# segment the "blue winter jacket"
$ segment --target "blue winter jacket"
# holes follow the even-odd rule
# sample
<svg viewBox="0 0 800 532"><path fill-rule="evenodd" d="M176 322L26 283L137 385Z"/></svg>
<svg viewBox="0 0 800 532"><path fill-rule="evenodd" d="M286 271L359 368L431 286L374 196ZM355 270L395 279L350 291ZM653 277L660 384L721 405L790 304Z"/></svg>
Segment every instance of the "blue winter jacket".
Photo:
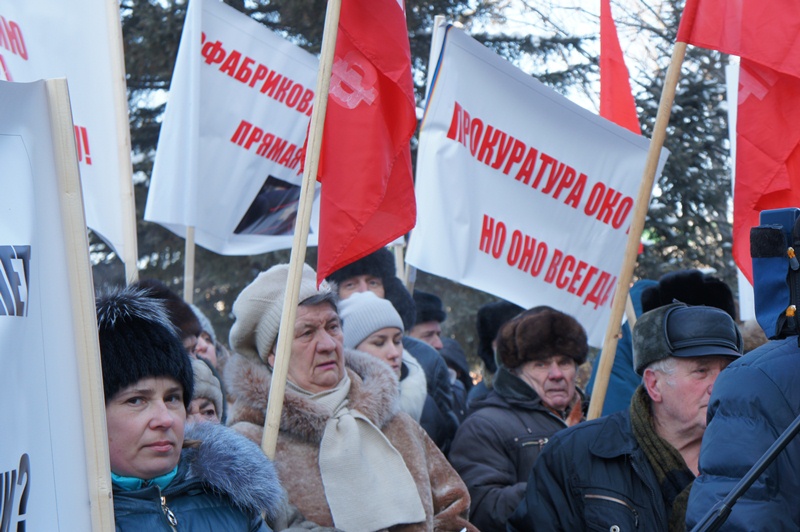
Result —
<svg viewBox="0 0 800 532"><path fill-rule="evenodd" d="M700 476L696 479L691 490L687 514L687 525L690 530L713 505L724 498L753 465L800 413L800 350L797 336L769 342L731 363L716 379L708 408L708 424L702 443L699 461ZM795 438L737 502L721 530L800 530L800 438Z"/></svg>
<svg viewBox="0 0 800 532"><path fill-rule="evenodd" d="M199 448L185 448L181 455L175 479L163 490L155 485L132 491L121 490L115 483L113 493L116 530L133 532L182 531L269 532L269 528L261 517L261 511L271 516L281 512L285 501L277 475L272 464L255 444L226 427L209 423L187 425L186 440L200 440Z"/></svg>

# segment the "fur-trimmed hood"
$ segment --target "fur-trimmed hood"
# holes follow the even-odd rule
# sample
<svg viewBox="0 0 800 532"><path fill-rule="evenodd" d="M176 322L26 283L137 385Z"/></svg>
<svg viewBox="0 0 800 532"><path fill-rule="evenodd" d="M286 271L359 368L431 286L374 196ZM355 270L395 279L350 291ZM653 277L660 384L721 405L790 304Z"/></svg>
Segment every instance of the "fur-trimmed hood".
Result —
<svg viewBox="0 0 800 532"><path fill-rule="evenodd" d="M349 396L349 408L358 410L379 428L384 427L399 411L398 379L386 364L370 355L344 348L345 365L351 380L351 390ZM263 428L272 373L268 366L258 361L236 354L226 364L225 375L226 387L235 399L229 418L231 423L248 422ZM309 443L320 443L330 414L328 410L304 396L286 389L280 425L281 430L296 438Z"/></svg>
<svg viewBox="0 0 800 532"><path fill-rule="evenodd" d="M259 447L231 429L214 423L203 422L186 424L185 440L199 440L199 446L185 448L182 452L181 461L186 467L185 481L200 480L217 492L228 496L237 507L258 514L263 512L272 520L286 503L285 495L272 462L265 456Z"/></svg>

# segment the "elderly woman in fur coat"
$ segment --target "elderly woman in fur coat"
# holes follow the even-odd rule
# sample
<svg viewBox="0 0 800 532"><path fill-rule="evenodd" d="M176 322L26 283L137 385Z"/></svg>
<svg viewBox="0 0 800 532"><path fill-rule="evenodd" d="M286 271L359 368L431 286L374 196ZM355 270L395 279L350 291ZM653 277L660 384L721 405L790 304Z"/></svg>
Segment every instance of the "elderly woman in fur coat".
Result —
<svg viewBox="0 0 800 532"><path fill-rule="evenodd" d="M275 460L276 469L293 505L311 522L348 531L387 530L475 530L466 520L470 499L464 484L421 427L399 409L397 376L382 362L369 355L343 348L343 339L335 292L325 283L317 290L315 271L306 265L303 271L288 370L287 384ZM257 443L261 441L277 336L288 275L288 265L278 265L262 273L240 293L232 308L236 319L230 334L230 343L235 353L226 366L226 385L235 399L229 418L230 425Z"/></svg>
<svg viewBox="0 0 800 532"><path fill-rule="evenodd" d="M534 462L553 434L583 420L588 401L576 385L577 367L584 362L588 351L587 338L583 327L572 317L545 305L528 310L507 322L500 328L496 340L496 355L498 366L491 393L473 405L472 410L457 432L449 455L450 461L468 486L472 500L470 519L483 532L506 530L506 522L524 496L528 478Z"/></svg>

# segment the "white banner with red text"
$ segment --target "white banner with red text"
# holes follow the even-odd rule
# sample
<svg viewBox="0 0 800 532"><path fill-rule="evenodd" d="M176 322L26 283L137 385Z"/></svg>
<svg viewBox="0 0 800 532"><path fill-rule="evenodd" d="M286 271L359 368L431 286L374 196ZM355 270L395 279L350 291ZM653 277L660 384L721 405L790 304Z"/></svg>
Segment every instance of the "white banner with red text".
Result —
<svg viewBox="0 0 800 532"><path fill-rule="evenodd" d="M86 224L114 248L123 261L136 258L135 223L127 100L122 49L119 3L115 0L84 0L80 2L66 2L62 0L0 2L0 79L17 82L29 82L42 79L67 77L69 85L85 208Z"/></svg>
<svg viewBox="0 0 800 532"><path fill-rule="evenodd" d="M416 181L418 223L411 236L406 261L417 268L496 295L527 308L546 304L574 316L586 329L591 346L602 345L634 205L644 167L649 141L584 109L529 76L456 28L448 27L420 134ZM659 175L669 153L663 150L658 167Z"/></svg>
<svg viewBox="0 0 800 532"><path fill-rule="evenodd" d="M195 226L195 240L198 245L224 255L248 255L291 247L300 193L303 146L312 108L318 65L318 59L272 32L259 23L217 0L192 0L189 6L158 146L144 219L161 224L180 236L186 236L186 227ZM313 211L309 245L316 245L318 211Z"/></svg>
<svg viewBox="0 0 800 532"><path fill-rule="evenodd" d="M0 394L0 428L0 509L2 530L92 530L91 510L98 505L90 500L78 357L95 356L99 365L99 352L80 349L74 307L82 302L90 307L89 317L94 315L86 229L81 209L77 165L74 152L66 154L73 164L71 201L73 220L65 218L67 209L60 204L65 199L55 155L57 149L75 149L61 137L54 141L45 82L19 83L0 82L0 189L3 197L0 213ZM82 265L87 283L84 301L76 301L70 271L73 265ZM64 228L79 225L84 248L77 250L66 243ZM95 324L82 324L79 329L93 335L97 345Z"/></svg>

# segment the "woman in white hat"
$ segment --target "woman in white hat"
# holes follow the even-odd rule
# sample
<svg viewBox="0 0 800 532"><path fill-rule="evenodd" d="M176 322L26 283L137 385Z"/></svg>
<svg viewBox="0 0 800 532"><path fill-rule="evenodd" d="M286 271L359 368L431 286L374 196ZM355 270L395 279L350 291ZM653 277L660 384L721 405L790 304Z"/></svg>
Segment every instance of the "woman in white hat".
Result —
<svg viewBox="0 0 800 532"><path fill-rule="evenodd" d="M290 500L306 518L318 524L345 530L475 530L466 520L470 500L464 484L422 428L399 409L397 376L386 364L369 355L343 347L343 335L334 292L323 282L318 290L315 272L306 265L302 277L288 369L287 384L275 459L276 468ZM225 368L226 386L236 398L228 419L233 427L257 442L261 441L280 319L288 275L288 265L280 265L260 274L238 297L232 308L236 319L230 334L230 344L235 352Z"/></svg>

